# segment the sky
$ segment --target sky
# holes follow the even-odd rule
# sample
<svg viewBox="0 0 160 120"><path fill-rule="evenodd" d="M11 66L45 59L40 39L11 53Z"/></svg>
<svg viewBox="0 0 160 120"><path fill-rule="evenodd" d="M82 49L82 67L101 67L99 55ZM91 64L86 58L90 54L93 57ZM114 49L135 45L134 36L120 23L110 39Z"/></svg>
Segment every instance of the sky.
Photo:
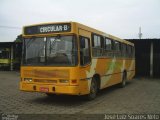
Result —
<svg viewBox="0 0 160 120"><path fill-rule="evenodd" d="M142 38L160 38L160 0L0 0L0 42L14 41L18 35L22 33L22 27L26 25L48 22L52 22L73 21L78 22L97 29L110 34L114 35L123 39L137 39L138 37L139 27L141 27L142 34Z"/></svg>

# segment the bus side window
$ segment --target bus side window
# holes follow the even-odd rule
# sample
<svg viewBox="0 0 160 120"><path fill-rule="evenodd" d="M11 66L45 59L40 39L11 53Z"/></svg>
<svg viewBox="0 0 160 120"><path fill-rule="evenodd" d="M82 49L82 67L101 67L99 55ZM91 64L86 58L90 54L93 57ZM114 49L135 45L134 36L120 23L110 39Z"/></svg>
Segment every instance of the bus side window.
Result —
<svg viewBox="0 0 160 120"><path fill-rule="evenodd" d="M129 56L128 45L126 43L126 55L125 55L127 59Z"/></svg>
<svg viewBox="0 0 160 120"><path fill-rule="evenodd" d="M120 47L120 56L118 57L122 58L123 56L123 51L122 53L123 49L122 47L123 47L121 42L119 43Z"/></svg>
<svg viewBox="0 0 160 120"><path fill-rule="evenodd" d="M120 56L120 43L116 41L115 42L115 47L116 55L115 53L116 57L118 57Z"/></svg>
<svg viewBox="0 0 160 120"><path fill-rule="evenodd" d="M120 53L120 43L118 41L114 41L114 53L115 57L119 57Z"/></svg>
<svg viewBox="0 0 160 120"><path fill-rule="evenodd" d="M112 57L113 52L112 49L112 40L107 38L106 37L104 42L105 46L104 48L105 48L104 52L104 56L111 57Z"/></svg>
<svg viewBox="0 0 160 120"><path fill-rule="evenodd" d="M92 34L92 49L93 57L97 57L102 56L103 52L104 40L104 38L102 36L94 34Z"/></svg>
<svg viewBox="0 0 160 120"><path fill-rule="evenodd" d="M112 50L112 44L111 40L106 38L105 41L105 49L108 50Z"/></svg>
<svg viewBox="0 0 160 120"><path fill-rule="evenodd" d="M90 42L88 38L84 37L81 36L80 39L80 63L82 66L87 64L90 63L91 59L90 52Z"/></svg>
<svg viewBox="0 0 160 120"><path fill-rule="evenodd" d="M122 57L124 57L125 58L127 53L126 52L126 44L123 43L122 46Z"/></svg>

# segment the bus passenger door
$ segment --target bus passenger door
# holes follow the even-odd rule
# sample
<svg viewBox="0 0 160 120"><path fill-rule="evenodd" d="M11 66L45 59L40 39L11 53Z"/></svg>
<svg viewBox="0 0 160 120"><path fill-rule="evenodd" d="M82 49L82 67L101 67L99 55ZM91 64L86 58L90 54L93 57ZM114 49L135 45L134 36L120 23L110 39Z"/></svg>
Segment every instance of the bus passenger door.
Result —
<svg viewBox="0 0 160 120"><path fill-rule="evenodd" d="M79 52L80 58L80 81L79 83L81 91L84 94L88 94L90 90L90 82L92 81L86 79L89 78L88 74L90 71L91 55L91 42L90 44L91 33L87 31L80 29L79 30L79 42L80 54Z"/></svg>
<svg viewBox="0 0 160 120"><path fill-rule="evenodd" d="M79 43L80 47L80 65L83 66L84 66L90 63L91 61L91 48L90 39L91 33L87 31L80 29L79 30L79 41L80 45Z"/></svg>

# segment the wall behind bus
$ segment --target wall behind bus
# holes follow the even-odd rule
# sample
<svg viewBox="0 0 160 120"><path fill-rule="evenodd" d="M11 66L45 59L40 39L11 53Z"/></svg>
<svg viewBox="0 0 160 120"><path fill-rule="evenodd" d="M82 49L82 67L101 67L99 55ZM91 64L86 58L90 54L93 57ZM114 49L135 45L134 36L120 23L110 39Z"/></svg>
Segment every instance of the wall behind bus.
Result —
<svg viewBox="0 0 160 120"><path fill-rule="evenodd" d="M160 78L160 61L159 63L160 59L160 39L126 39L129 41L134 43L135 45L135 51L136 67L136 73L135 77L149 77Z"/></svg>

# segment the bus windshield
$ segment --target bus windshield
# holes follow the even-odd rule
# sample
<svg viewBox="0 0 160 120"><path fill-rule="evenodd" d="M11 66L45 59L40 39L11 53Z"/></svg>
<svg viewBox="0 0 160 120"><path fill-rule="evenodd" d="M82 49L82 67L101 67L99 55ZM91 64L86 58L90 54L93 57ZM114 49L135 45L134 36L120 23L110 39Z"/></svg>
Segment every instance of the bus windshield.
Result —
<svg viewBox="0 0 160 120"><path fill-rule="evenodd" d="M77 48L75 36L54 36L52 37L40 37L28 38L24 40L23 65L30 65L32 66L37 65L59 66L75 66L77 63Z"/></svg>

